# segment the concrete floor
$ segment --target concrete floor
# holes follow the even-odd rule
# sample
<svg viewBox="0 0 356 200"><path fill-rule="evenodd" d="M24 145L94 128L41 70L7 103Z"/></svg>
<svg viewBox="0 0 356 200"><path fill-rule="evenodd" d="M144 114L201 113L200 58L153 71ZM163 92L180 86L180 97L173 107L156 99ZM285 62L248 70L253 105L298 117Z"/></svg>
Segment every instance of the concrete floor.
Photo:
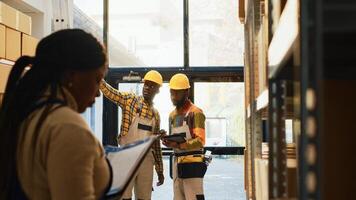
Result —
<svg viewBox="0 0 356 200"><path fill-rule="evenodd" d="M234 158L221 158L215 157L209 167L204 180L205 200L245 200L246 198L244 188L244 164L242 156L234 156ZM165 184L159 187L154 186L154 191L152 197L153 200L169 200L173 199L173 191L172 180L169 176L169 167L168 162L169 160L165 158L164 160L165 178ZM157 176L154 179L155 184L157 180Z"/></svg>

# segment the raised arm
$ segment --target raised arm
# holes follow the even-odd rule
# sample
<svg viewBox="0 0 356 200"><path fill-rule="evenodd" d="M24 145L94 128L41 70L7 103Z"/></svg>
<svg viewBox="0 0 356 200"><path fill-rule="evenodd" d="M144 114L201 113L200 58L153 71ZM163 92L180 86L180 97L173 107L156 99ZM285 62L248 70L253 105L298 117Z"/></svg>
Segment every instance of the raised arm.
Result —
<svg viewBox="0 0 356 200"><path fill-rule="evenodd" d="M103 79L101 82L100 87L100 89L104 96L116 104L121 107L124 107L125 104L128 99L133 98L134 98L134 95L130 93L125 92L121 92L110 85Z"/></svg>

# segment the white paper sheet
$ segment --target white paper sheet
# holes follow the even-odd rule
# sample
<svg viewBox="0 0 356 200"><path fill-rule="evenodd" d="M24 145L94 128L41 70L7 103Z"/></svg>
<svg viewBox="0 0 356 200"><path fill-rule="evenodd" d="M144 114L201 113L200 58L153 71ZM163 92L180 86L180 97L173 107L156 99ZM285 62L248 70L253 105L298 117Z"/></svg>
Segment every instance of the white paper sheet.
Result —
<svg viewBox="0 0 356 200"><path fill-rule="evenodd" d="M158 137L156 136L151 136L145 140L133 143L119 148L117 152L109 152L107 155L108 160L109 160L112 167L113 173L113 182L110 191L122 192L131 180L130 180L138 168L141 164L146 154L150 149L153 143Z"/></svg>

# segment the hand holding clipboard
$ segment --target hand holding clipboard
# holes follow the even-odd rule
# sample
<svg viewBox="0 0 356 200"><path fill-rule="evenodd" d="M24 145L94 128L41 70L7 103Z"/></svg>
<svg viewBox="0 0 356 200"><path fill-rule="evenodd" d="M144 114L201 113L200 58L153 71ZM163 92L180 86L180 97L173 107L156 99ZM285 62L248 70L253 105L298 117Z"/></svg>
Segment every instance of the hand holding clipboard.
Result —
<svg viewBox="0 0 356 200"><path fill-rule="evenodd" d="M105 199L120 199L139 168L144 160L145 157L149 152L153 144L160 136L151 136L143 140L137 141L133 143L125 145L121 147L106 146L105 148L107 157L112 169L112 184L110 190L106 195Z"/></svg>

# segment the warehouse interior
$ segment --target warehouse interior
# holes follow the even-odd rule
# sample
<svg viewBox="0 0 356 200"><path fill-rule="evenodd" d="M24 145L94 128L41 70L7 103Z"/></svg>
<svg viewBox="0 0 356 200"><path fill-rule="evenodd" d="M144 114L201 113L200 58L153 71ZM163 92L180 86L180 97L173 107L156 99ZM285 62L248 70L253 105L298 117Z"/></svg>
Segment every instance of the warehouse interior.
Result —
<svg viewBox="0 0 356 200"><path fill-rule="evenodd" d="M140 94L143 86L142 79L151 68L162 73L164 83L159 94L154 100L162 119L161 128L168 130L168 116L173 107L170 101L168 82L173 75L179 72L187 75L191 84L190 99L205 111L207 136L205 150L210 150L214 156L205 178L205 199L245 199L250 200L285 199L316 200L353 199L355 187L356 165L355 149L356 143L356 127L355 123L356 99L356 2L349 0L145 0L0 0L0 104L12 66L21 55L35 56L36 45L44 37L55 31L68 28L79 28L94 35L106 48L110 67L104 80L117 89ZM116 105L101 96L92 107L87 109L82 115L99 141L104 145L117 145L122 111ZM166 182L164 186L154 188L153 199L172 199L170 155L172 148L163 147Z"/></svg>

